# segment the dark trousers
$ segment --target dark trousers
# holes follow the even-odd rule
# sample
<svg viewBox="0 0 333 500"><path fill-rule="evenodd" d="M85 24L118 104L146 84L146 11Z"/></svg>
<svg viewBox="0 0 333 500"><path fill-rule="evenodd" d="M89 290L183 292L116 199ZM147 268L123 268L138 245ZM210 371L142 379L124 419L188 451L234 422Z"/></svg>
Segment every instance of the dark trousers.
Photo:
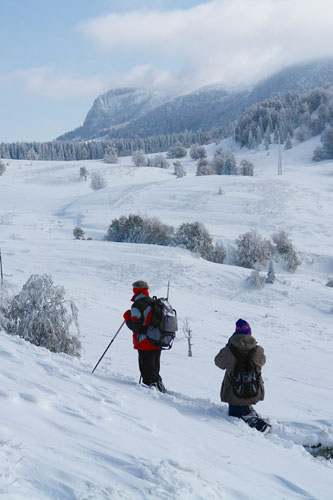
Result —
<svg viewBox="0 0 333 500"><path fill-rule="evenodd" d="M248 415L250 412L251 407L247 405L245 406L233 405L229 404L229 416L242 417Z"/></svg>
<svg viewBox="0 0 333 500"><path fill-rule="evenodd" d="M159 349L146 351L142 350L138 350L138 355L139 367L142 379L142 381L145 385L149 385L162 380L159 374L160 368L160 363L161 349Z"/></svg>

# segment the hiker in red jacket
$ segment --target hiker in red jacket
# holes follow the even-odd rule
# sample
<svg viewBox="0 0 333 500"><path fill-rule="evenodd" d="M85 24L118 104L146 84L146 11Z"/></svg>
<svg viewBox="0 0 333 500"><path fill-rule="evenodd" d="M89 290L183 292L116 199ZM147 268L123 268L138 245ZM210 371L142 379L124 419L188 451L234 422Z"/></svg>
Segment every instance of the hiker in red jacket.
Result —
<svg viewBox="0 0 333 500"><path fill-rule="evenodd" d="M143 384L147 386L156 387L162 394L166 391L159 373L160 369L160 364L161 348L154 345L149 341L146 335L147 329L151 320L152 308L150 304L149 289L148 283L142 280L133 283L133 293L131 309L126 311L123 316L128 328L133 331L133 341L134 349L138 350L138 357L139 367Z"/></svg>

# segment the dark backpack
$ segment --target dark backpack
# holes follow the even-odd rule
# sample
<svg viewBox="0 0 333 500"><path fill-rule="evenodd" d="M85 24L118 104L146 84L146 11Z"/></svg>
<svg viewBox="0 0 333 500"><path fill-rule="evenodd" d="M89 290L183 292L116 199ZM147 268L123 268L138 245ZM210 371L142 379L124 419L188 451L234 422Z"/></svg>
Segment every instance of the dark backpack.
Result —
<svg viewBox="0 0 333 500"><path fill-rule="evenodd" d="M170 349L178 329L177 313L166 298L159 298L155 297L147 297L146 300L152 308L152 313L150 323L147 329L146 334L147 338L152 344L162 348L163 349Z"/></svg>
<svg viewBox="0 0 333 500"><path fill-rule="evenodd" d="M257 347L255 347L245 353L240 352L237 348L230 343L227 344L236 359L236 364L234 369L230 376L231 383L234 395L241 399L250 399L258 395L260 384L260 380L261 376L253 360Z"/></svg>

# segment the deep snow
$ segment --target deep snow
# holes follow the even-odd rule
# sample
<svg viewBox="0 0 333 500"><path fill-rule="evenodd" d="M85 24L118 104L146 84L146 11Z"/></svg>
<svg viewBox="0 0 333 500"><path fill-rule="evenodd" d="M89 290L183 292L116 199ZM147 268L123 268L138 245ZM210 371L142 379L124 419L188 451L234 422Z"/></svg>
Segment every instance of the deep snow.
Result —
<svg viewBox="0 0 333 500"><path fill-rule="evenodd" d="M177 180L171 167L167 170L131 167L130 158L122 158L117 167L99 162L41 162L11 161L0 181L0 246L3 258L5 285L1 288L11 294L17 292L32 274L52 273L55 284L63 285L78 306L83 352L80 360L52 353L0 331L0 389L1 407L0 434L0 496L7 499L92 499L274 499L331 499L333 484L332 461L313 458L301 445L333 444L332 368L332 288L324 286L329 275L333 275L332 234L333 162L311 163L311 157L317 138L283 152L283 176L277 176L277 152L274 146L269 151L239 151L231 142L238 159L251 158L256 166L254 178L227 176L195 177L195 162L184 160L188 175ZM180 248L106 242L102 239L112 218L131 213L148 214L175 226L182 222L200 220L217 240L221 239L230 249L236 237L254 227L266 238L279 229L287 229L303 263L293 275L278 265L275 270L278 280L260 290L249 289L245 281L251 270L208 262ZM169 394L163 395L138 385L137 353L132 349L130 332L124 327L93 376L90 372L122 321L122 314L130 305L132 281L146 278L154 295L165 295L167 282L171 281L170 298L178 313L180 326L187 317L194 332L193 358L188 358L186 340L180 330L172 351L163 353L161 373ZM258 342L264 346L268 361L263 371L267 398L255 408L274 425L266 437L227 415L227 407L218 401L223 372L214 367L214 357L228 339L239 316L247 319ZM108 182L107 188L94 192L79 176L79 166L103 172ZM76 241L71 234L75 225L80 225L92 241ZM214 145L206 147L212 155Z"/></svg>

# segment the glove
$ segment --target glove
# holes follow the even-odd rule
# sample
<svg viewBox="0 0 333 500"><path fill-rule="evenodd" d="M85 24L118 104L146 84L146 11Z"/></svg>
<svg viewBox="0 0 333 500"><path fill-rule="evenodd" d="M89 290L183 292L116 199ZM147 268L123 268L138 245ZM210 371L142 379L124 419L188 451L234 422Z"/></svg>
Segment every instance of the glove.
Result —
<svg viewBox="0 0 333 500"><path fill-rule="evenodd" d="M132 311L128 310L123 314L123 318L126 320L124 321L128 321L131 317L131 312Z"/></svg>

